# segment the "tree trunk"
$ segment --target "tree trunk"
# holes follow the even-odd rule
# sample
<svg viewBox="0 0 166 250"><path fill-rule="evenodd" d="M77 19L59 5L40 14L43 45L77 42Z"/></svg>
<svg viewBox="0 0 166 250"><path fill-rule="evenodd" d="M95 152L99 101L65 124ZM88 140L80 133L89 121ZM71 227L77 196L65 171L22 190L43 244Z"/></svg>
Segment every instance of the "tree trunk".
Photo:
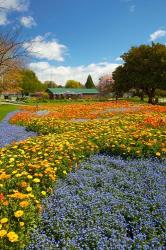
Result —
<svg viewBox="0 0 166 250"><path fill-rule="evenodd" d="M149 97L148 102L149 104L153 104L153 98L150 94L148 97Z"/></svg>
<svg viewBox="0 0 166 250"><path fill-rule="evenodd" d="M144 101L144 94L145 93L141 92L140 97L141 101Z"/></svg>
<svg viewBox="0 0 166 250"><path fill-rule="evenodd" d="M154 104L154 103L155 89L152 89L148 91L148 98L149 96L148 103L150 104Z"/></svg>

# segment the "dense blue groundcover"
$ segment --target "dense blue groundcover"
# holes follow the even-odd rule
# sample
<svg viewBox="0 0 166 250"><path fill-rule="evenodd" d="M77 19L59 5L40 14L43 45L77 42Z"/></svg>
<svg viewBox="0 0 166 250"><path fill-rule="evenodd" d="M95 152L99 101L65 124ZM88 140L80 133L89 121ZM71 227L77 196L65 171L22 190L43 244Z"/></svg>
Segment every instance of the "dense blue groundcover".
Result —
<svg viewBox="0 0 166 250"><path fill-rule="evenodd" d="M34 136L37 134L33 132L27 132L25 128L25 127L14 125L9 124L8 122L9 120L17 111L13 111L15 112L11 112L2 120L4 121L0 122L0 148L1 148L7 145L13 143L11 142L20 141L26 139L28 137Z"/></svg>
<svg viewBox="0 0 166 250"><path fill-rule="evenodd" d="M165 223L166 219L166 184L165 173L166 167L165 162L160 162L157 160L132 160L128 161L118 157L112 157L104 155L97 155L92 157L81 165L81 168L76 173L72 173L64 180L58 180L56 188L51 196L43 201L43 208L42 221L32 236L31 243L26 250L37 249L49 250L54 249L109 249L150 249L165 249L166 245Z"/></svg>

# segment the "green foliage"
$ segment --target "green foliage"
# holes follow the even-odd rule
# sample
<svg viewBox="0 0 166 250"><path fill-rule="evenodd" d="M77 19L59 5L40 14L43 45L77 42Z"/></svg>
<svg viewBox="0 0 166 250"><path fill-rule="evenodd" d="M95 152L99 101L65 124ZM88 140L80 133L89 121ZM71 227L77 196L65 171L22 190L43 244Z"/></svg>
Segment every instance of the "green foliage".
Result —
<svg viewBox="0 0 166 250"><path fill-rule="evenodd" d="M155 92L156 96L161 97L166 97L166 90L158 89L157 88Z"/></svg>
<svg viewBox="0 0 166 250"><path fill-rule="evenodd" d="M93 89L97 87L95 86L93 81L91 75L88 75L87 82L86 80L85 87L89 89Z"/></svg>
<svg viewBox="0 0 166 250"><path fill-rule="evenodd" d="M0 121L10 112L11 112L16 110L20 107L17 105L3 104L0 104Z"/></svg>
<svg viewBox="0 0 166 250"><path fill-rule="evenodd" d="M38 79L36 75L32 70L26 69L22 71L22 78L20 86L22 89L23 94L34 93L37 91L39 91L43 90L44 86L43 85Z"/></svg>
<svg viewBox="0 0 166 250"><path fill-rule="evenodd" d="M118 95L129 90L132 86L130 82L129 80L128 82L128 74L125 67L121 65L122 66L117 67L115 71L113 73L113 78L115 82L115 84L113 86L113 92Z"/></svg>
<svg viewBox="0 0 166 250"><path fill-rule="evenodd" d="M49 88L55 88L59 86L53 81L45 81L43 85L45 91L46 90Z"/></svg>
<svg viewBox="0 0 166 250"><path fill-rule="evenodd" d="M83 86L80 82L73 80L68 80L66 83L65 88L83 88Z"/></svg>
<svg viewBox="0 0 166 250"><path fill-rule="evenodd" d="M142 45L138 47L133 47L126 53L121 56L124 61L124 65L119 67L114 71L113 76L115 83L115 88L119 89L121 88L127 90L131 88L140 89L149 97L148 103L152 103L155 96L155 91L157 88L162 89L166 89L166 46L162 44L156 43L152 43L152 45Z"/></svg>

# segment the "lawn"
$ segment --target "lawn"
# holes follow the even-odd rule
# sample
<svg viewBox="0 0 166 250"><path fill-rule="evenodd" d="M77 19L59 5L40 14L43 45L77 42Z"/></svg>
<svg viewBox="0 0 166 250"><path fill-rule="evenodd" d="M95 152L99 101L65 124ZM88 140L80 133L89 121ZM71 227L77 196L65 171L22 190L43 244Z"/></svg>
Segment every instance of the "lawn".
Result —
<svg viewBox="0 0 166 250"><path fill-rule="evenodd" d="M10 112L14 111L19 109L19 106L17 105L4 104L0 104L0 121Z"/></svg>
<svg viewBox="0 0 166 250"><path fill-rule="evenodd" d="M166 156L165 128L166 122L166 107L160 106L131 103L124 101L117 102L85 103L55 104L44 104L39 106L41 110L36 112L36 107L32 106L21 107L22 111L14 115L10 122L14 124L26 126L27 130L38 132L38 136L21 141L0 149L0 200L2 207L2 213L0 219L0 248L5 250L14 249L24 249L30 242L29 249L56 249L56 246L66 246L70 249L105 249L95 245L97 241L103 246L112 247L118 243L121 250L124 245L128 249L137 245L141 249L159 249L154 247L164 247L165 243L163 235L164 225L164 205L165 200L164 193L164 181L163 177L165 169L164 160ZM118 157L114 160L98 158L96 163L90 162L84 167L81 162L86 163L88 157L102 152ZM67 193L68 187L65 192L65 178L69 178L68 183L71 188L71 195L75 202L67 203L65 199L73 201ZM60 190L56 188L60 180L60 188L66 196L62 203L57 203ZM47 204L51 212L47 218L47 211L42 200L46 197L51 197ZM31 232L38 226L40 230L34 242ZM84 216L83 224L79 223L79 213L77 205ZM129 161L125 163L118 160L119 155ZM74 180L69 177L73 174L78 172L78 176ZM94 204L93 211L89 210L89 201ZM86 200L94 191L94 199ZM38 248L38 244L41 238L44 245ZM41 214L43 217L44 229L41 223ZM95 174L96 166L102 163ZM63 202L70 205L65 208ZM52 216L56 216L52 225ZM72 195L74 190L77 200ZM111 213L107 213L110 207L112 208ZM95 201L99 206L99 210L95 205ZM63 224L58 223L59 217ZM88 220L92 214L92 221ZM144 163L145 158L150 159ZM98 199L100 195L104 200ZM139 162L134 161L139 157ZM96 179L91 181L91 176ZM101 222L105 223L100 228ZM85 171L87 175L83 179ZM143 217L144 211L147 216ZM63 217L64 209L66 209Z"/></svg>

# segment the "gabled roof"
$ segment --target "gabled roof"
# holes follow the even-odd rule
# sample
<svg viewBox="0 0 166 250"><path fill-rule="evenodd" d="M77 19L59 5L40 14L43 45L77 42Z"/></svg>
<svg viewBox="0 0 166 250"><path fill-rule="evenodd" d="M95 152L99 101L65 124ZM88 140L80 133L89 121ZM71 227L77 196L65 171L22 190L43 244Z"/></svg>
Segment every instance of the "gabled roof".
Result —
<svg viewBox="0 0 166 250"><path fill-rule="evenodd" d="M47 91L51 92L51 93L56 95L57 94L97 94L100 92L96 89L88 89L84 88L86 89L76 88L48 88Z"/></svg>

